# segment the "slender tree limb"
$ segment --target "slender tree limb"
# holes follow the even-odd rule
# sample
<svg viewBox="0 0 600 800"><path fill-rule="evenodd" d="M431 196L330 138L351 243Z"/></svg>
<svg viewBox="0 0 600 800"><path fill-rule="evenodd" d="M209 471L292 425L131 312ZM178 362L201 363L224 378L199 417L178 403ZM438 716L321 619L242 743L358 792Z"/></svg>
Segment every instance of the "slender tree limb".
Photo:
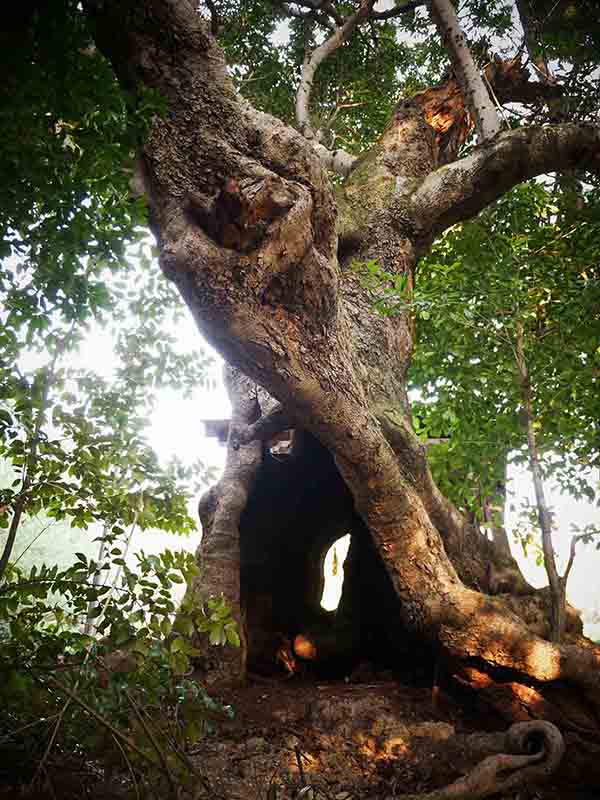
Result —
<svg viewBox="0 0 600 800"><path fill-rule="evenodd" d="M309 139L315 139L315 148L324 165L329 169L345 177L349 172L357 159L342 150L329 150L319 143L320 131L313 130L310 121L310 98L315 74L319 65L348 39L357 27L367 21L382 21L412 11L426 0L418 0L377 13L372 9L376 0L361 0L359 9L355 13L344 20L333 14L331 3L321 3L305 0L301 4L313 10L325 11L335 19L337 27L333 34L307 57L303 65L301 81L296 98L296 118L300 131Z"/></svg>
<svg viewBox="0 0 600 800"><path fill-rule="evenodd" d="M341 19L338 14L334 17L337 27L329 38L313 51L305 60L302 70L302 75L296 98L296 118L299 128L306 138L313 140L313 147L326 168L344 177L349 174L357 158L341 149L331 150L320 143L320 131L314 131L310 122L310 98L315 74L318 67L323 61L344 43L358 26L371 17L374 0L362 0L359 10L345 20ZM326 10L331 13L330 4L324 3L320 4L306 0L302 4L312 9Z"/></svg>
<svg viewBox="0 0 600 800"><path fill-rule="evenodd" d="M566 584L574 562L576 551L576 546L579 541L585 538L584 534L573 536L571 540L570 551L569 559L563 576L563 579Z"/></svg>
<svg viewBox="0 0 600 800"><path fill-rule="evenodd" d="M426 178L413 196L412 203L415 216L422 214L429 220L429 226L423 238L428 242L436 235L456 223L470 218L522 181L550 171L577 168L600 174L600 128L571 122L558 125L524 128L500 134L494 141L485 143L469 155L451 164L442 166Z"/></svg>
<svg viewBox="0 0 600 800"><path fill-rule="evenodd" d="M357 27L368 19L373 7L375 0L361 0L359 9L352 15L346 19L342 25L328 39L315 49L305 61L302 70L302 75L296 98L296 118L300 131L310 140L318 134L311 128L309 112L310 97L315 74L320 64L346 41Z"/></svg>
<svg viewBox="0 0 600 800"><path fill-rule="evenodd" d="M530 468L535 492L539 523L542 535L542 545L545 569L549 580L551 604L551 641L560 642L563 634L566 598L565 594L566 584L558 573L552 539L552 517L546 499L534 426L534 415L530 375L524 345L524 326L519 319L516 324L515 354L527 439Z"/></svg>

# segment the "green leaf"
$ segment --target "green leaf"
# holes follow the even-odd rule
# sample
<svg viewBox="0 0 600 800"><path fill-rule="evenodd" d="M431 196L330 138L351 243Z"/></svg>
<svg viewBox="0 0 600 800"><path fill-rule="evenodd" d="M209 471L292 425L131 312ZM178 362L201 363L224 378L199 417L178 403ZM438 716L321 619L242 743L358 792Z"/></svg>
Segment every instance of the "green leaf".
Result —
<svg viewBox="0 0 600 800"><path fill-rule="evenodd" d="M225 641L225 635L222 626L214 626L210 628L209 637L209 643L215 646L223 644Z"/></svg>

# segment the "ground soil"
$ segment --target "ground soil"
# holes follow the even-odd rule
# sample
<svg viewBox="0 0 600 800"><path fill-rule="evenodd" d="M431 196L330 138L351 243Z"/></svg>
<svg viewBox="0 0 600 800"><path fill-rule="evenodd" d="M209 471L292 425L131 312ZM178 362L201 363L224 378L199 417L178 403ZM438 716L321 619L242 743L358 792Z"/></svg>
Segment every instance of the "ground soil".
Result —
<svg viewBox="0 0 600 800"><path fill-rule="evenodd" d="M195 761L209 777L216 795L232 800L287 799L296 797L303 787L311 787L314 800L391 800L405 793L425 792L450 783L473 766L473 755L460 735L481 731L505 730L506 723L480 709L469 709L464 698L454 699L446 692L432 693L431 687L408 687L388 678L366 682L342 681L322 683L297 676L288 680L257 678L244 688L228 692L222 699L235 709L235 718L219 725L218 732L204 740L194 753ZM594 796L554 785L527 789L509 800L594 800Z"/></svg>

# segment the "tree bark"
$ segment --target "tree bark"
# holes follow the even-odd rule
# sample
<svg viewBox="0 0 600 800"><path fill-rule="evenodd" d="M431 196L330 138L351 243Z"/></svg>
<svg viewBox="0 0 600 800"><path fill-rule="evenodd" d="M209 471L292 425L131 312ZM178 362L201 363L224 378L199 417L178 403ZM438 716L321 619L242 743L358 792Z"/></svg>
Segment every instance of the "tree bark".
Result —
<svg viewBox="0 0 600 800"><path fill-rule="evenodd" d="M498 112L486 89L479 71L474 61L459 22L456 10L451 0L431 0L430 6L432 19L435 23L441 38L448 50L467 105L474 120L479 142L482 142L496 135L501 128Z"/></svg>
<svg viewBox="0 0 600 800"><path fill-rule="evenodd" d="M205 678L208 685L227 681L242 682L245 676L248 647L244 614L241 601L240 570L240 520L248 501L262 458L261 442L249 442L240 446L237 437L237 431L255 423L260 416L261 410L255 385L241 373L228 365L224 371L225 382L232 404L232 410L227 457L224 474L218 486L218 491L209 493L199 508L204 534L199 556L200 575L193 585L202 603L213 596L222 594L228 602L240 636L240 648L227 644L218 648L210 647L207 634L197 634L196 644L203 652Z"/></svg>
<svg viewBox="0 0 600 800"><path fill-rule="evenodd" d="M544 172L574 166L599 171L600 135L595 128L570 124L523 129L501 134L458 161L440 166L434 133L416 102L400 102L381 140L358 160L336 196L311 143L279 121L254 109L233 91L221 52L189 0L150 0L141 8L130 0L85 1L97 44L113 62L118 77L129 87L142 84L159 90L167 102L167 114L155 120L143 151L152 227L157 237L162 271L176 284L204 335L234 366L267 390L331 457L352 501L352 509L365 527L397 600L396 628L434 648L463 682L495 703L497 679L512 701L497 704L515 717L561 716L572 766L582 763L600 785L598 732L600 715L600 650L582 638L575 625L561 646L532 633L521 599L482 593L486 558L469 556L485 547L433 484L423 449L410 428L405 380L413 345L413 324L406 312L387 318L376 315L351 263L374 259L388 272L413 279L416 264L435 236L457 221L467 219L522 180ZM221 486L206 547L214 547L214 563L224 567L205 571L204 592L225 591L234 609L239 609L238 521L250 484L238 489L226 510ZM574 690L570 709L554 707L562 685ZM253 473L236 464L230 448L227 479ZM256 447L256 443L239 447L237 458Z"/></svg>

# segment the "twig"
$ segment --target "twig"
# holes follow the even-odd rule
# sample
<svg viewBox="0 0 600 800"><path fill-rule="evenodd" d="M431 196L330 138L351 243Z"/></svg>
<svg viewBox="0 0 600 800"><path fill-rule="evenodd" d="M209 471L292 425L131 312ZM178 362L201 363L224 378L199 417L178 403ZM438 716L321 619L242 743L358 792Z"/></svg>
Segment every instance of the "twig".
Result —
<svg viewBox="0 0 600 800"><path fill-rule="evenodd" d="M140 800L140 797L138 785L131 763L125 751L118 738L111 734L114 741L117 746L121 752L129 770L134 787L137 800Z"/></svg>
<svg viewBox="0 0 600 800"><path fill-rule="evenodd" d="M69 706L69 701L63 707L59 713L51 735L41 760L40 760L30 784L30 789L34 785L42 771L45 771L45 765L48 758L57 735L64 716Z"/></svg>
<svg viewBox="0 0 600 800"><path fill-rule="evenodd" d="M14 739L14 737L25 730L43 723L49 722L59 716L59 713L58 713L42 719L36 720L20 727L13 731L8 735L0 739L0 745L5 743Z"/></svg>
<svg viewBox="0 0 600 800"><path fill-rule="evenodd" d="M510 121L506 112L495 92L493 86L488 78L485 68L481 70L482 78L493 101L499 114L500 114L507 128L511 129Z"/></svg>
<svg viewBox="0 0 600 800"><path fill-rule="evenodd" d="M48 681L60 691L67 695L69 699L76 703L98 722L108 730L112 735L121 740L124 744L145 761L155 767L159 768L162 766L150 756L138 747L135 742L116 728L93 708L82 699L71 689L52 676Z"/></svg>
<svg viewBox="0 0 600 800"><path fill-rule="evenodd" d="M14 567L20 561L27 552L47 530L56 524L53 520L45 526L41 530L22 551L17 558L13 563Z"/></svg>
<svg viewBox="0 0 600 800"><path fill-rule="evenodd" d="M177 785L174 779L164 754L157 742L153 732L129 693L125 688L125 695L135 715L143 729L157 755L160 761L164 771L167 775L174 795L175 797L177 793Z"/></svg>
<svg viewBox="0 0 600 800"><path fill-rule="evenodd" d="M301 785L302 787L306 787L306 782L305 775L302 763L302 756L299 746L294 747L294 751L298 767Z"/></svg>

